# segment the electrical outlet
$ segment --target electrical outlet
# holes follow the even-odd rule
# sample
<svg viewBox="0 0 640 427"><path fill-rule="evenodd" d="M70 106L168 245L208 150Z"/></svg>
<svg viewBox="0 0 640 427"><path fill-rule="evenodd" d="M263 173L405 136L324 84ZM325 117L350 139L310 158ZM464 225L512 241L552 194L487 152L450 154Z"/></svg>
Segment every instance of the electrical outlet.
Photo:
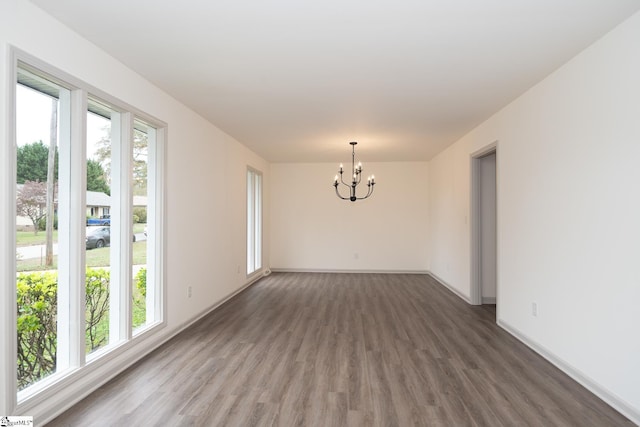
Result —
<svg viewBox="0 0 640 427"><path fill-rule="evenodd" d="M190 285L188 288L188 298L191 298L192 294L192 288Z"/></svg>
<svg viewBox="0 0 640 427"><path fill-rule="evenodd" d="M537 302L533 302L531 307L532 313L533 316L536 317L538 316L538 307Z"/></svg>

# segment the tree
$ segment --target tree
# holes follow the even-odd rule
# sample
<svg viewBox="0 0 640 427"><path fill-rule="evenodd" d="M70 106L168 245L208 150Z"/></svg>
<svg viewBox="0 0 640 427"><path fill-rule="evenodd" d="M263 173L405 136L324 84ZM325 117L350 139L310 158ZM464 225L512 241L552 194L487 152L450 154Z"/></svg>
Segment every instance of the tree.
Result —
<svg viewBox="0 0 640 427"><path fill-rule="evenodd" d="M45 265L49 266L53 266L53 235L55 208L54 209L55 186L55 168L57 149L57 135L58 123L57 119L58 103L58 99L52 98L52 111L50 123L50 142L48 150L47 167L46 220L46 258Z"/></svg>
<svg viewBox="0 0 640 427"><path fill-rule="evenodd" d="M28 217L32 222L34 227L34 234L37 234L38 230L38 222L46 216L46 204L47 188L46 183L34 181L26 181L23 185L17 192L16 207L17 214L19 215Z"/></svg>
<svg viewBox="0 0 640 427"><path fill-rule="evenodd" d="M110 195L110 189L105 179L105 172L99 161L88 159L87 162L87 190L90 191L102 192Z"/></svg>
<svg viewBox="0 0 640 427"><path fill-rule="evenodd" d="M147 134L134 128L133 141L133 160L134 194L139 195L146 195L147 179L148 151L148 139ZM96 156L98 161L103 168L107 179L107 184L110 184L111 150L111 142L108 128L105 128L105 135L96 144Z"/></svg>
<svg viewBox="0 0 640 427"><path fill-rule="evenodd" d="M28 181L36 181L45 182L47 178L49 147L41 141L17 147L17 154L16 175L18 184L22 184ZM58 153L56 148L55 157L54 175L56 180L58 176Z"/></svg>
<svg viewBox="0 0 640 427"><path fill-rule="evenodd" d="M147 195L147 176L148 154L148 141L147 134L134 129L133 160L134 192L134 194L141 195Z"/></svg>

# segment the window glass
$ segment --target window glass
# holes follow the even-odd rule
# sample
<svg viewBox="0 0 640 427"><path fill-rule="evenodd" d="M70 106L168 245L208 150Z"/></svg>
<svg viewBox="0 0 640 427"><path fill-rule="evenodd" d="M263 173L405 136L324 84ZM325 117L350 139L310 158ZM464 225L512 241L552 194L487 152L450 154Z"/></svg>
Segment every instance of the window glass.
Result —
<svg viewBox="0 0 640 427"><path fill-rule="evenodd" d="M111 109L98 101L89 99L89 109L86 114L86 209L85 260L86 267L85 274L85 350L88 355L110 343L110 316L111 256L111 217L110 213L112 201L111 176L112 155L111 136Z"/></svg>
<svg viewBox="0 0 640 427"><path fill-rule="evenodd" d="M262 217L262 174L250 168L247 173L247 274L252 274L261 268L261 254L262 244L261 239Z"/></svg>
<svg viewBox="0 0 640 427"><path fill-rule="evenodd" d="M17 387L21 390L58 371L58 311L60 307L58 300L58 253L59 249L58 234L58 214L59 178L58 174L59 118L60 103L58 99L61 88L51 82L21 73L20 79L28 82L30 87L18 83L16 89L16 135L17 139L16 162L16 238L17 356Z"/></svg>
<svg viewBox="0 0 640 427"><path fill-rule="evenodd" d="M148 260L152 258L148 256L148 252L151 248L146 244L150 231L147 224L149 211L148 196L149 181L148 177L149 167L149 145L154 145L155 134L154 129L138 119L134 121L132 160L133 164L133 201L132 218L134 238L133 249L132 287L131 291L132 299L132 327L134 333L140 331L142 326L153 320L153 315L148 316L147 305L150 312L153 308L153 302L147 303L147 297L151 298L156 293L147 291L147 280L152 278L152 274L148 274Z"/></svg>

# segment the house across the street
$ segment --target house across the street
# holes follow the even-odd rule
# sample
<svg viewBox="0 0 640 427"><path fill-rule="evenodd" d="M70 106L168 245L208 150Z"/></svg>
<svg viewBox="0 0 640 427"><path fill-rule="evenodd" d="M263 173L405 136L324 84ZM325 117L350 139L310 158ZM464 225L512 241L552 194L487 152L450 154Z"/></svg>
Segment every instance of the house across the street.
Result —
<svg viewBox="0 0 640 427"><path fill-rule="evenodd" d="M105 193L101 192L87 191L86 195L87 217L94 217L98 218L110 215L110 207L111 203L110 196Z"/></svg>

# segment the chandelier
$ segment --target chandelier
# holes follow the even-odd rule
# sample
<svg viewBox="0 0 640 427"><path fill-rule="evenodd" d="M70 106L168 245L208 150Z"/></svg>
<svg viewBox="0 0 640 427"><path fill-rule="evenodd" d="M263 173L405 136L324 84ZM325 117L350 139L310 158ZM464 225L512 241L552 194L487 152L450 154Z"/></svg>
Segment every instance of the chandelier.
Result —
<svg viewBox="0 0 640 427"><path fill-rule="evenodd" d="M340 199L347 200L354 202L357 200L362 200L368 198L373 192L375 181L375 177L372 175L368 177L367 184L368 189L366 195L363 197L356 197L356 187L361 183L362 165L359 161L357 165L355 163L355 146L358 142L350 142L352 149L352 155L351 182L347 183L343 180L343 164L340 164L339 169L339 175L335 176L333 185L335 188L336 194ZM340 183L349 188L349 197L343 197L340 193L338 187Z"/></svg>

